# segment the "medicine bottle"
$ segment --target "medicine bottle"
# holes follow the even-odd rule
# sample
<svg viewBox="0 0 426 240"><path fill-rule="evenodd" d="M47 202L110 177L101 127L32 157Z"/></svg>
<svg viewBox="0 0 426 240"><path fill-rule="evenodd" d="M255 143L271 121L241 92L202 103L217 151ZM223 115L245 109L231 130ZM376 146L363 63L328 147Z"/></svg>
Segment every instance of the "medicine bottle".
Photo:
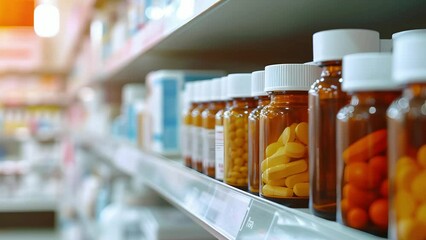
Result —
<svg viewBox="0 0 426 240"><path fill-rule="evenodd" d="M309 190L308 149L309 140L308 135L308 91L313 82L319 77L321 70L319 67L313 65L295 64L278 64L265 67L265 91L267 91L271 99L270 103L261 110L260 117L260 171L261 181L260 196L290 207L308 207Z"/></svg>
<svg viewBox="0 0 426 240"><path fill-rule="evenodd" d="M224 135L223 124L224 112L231 106L232 102L227 95L227 81L228 77L226 76L221 78L220 82L221 84L221 96L220 101L225 102L225 106L217 112L215 118L215 179L223 182L224 172Z"/></svg>
<svg viewBox="0 0 426 240"><path fill-rule="evenodd" d="M225 159L224 182L230 185L246 191L248 187L248 114L256 107L257 102L251 95L251 74L230 74L228 77L227 87L228 85L228 97L232 99L232 105L224 114L224 132L225 154Z"/></svg>
<svg viewBox="0 0 426 240"><path fill-rule="evenodd" d="M388 223L388 183L387 134L387 126L386 111L392 102L401 95L401 89L397 83L393 81L391 76L392 58L391 53L360 53L347 55L343 59L343 79L342 90L351 96L350 103L342 108L337 115L337 139L338 179L337 216L338 222L351 227L383 237L387 237Z"/></svg>
<svg viewBox="0 0 426 240"><path fill-rule="evenodd" d="M265 75L264 71L257 71L252 73L251 77L252 79L252 95L257 101L257 107L249 114L248 127L248 161L249 181L249 192L258 195L259 191L259 130L260 111L270 102L269 97L264 90L265 80Z"/></svg>
<svg viewBox="0 0 426 240"><path fill-rule="evenodd" d="M394 35L393 76L396 81L403 85L403 92L402 97L394 101L387 111L388 119L389 139L390 183L390 198L391 206L389 234L391 239L426 239L426 29L401 32Z"/></svg>
<svg viewBox="0 0 426 240"><path fill-rule="evenodd" d="M200 172L203 170L202 163L202 118L201 114L206 108L208 104L204 101L203 96L203 87L205 83L206 85L208 80L201 81L196 81L194 91L195 91L194 100L197 104L197 107L191 112L192 120L192 153L191 157L192 161L192 168Z"/></svg>
<svg viewBox="0 0 426 240"><path fill-rule="evenodd" d="M311 189L310 208L314 215L331 220L335 220L336 214L336 170L336 123L336 116L339 110L344 106L349 103L349 97L341 90L342 76L342 59L344 55L355 53L368 52L379 52L380 48L380 44L379 33L375 31L358 29L341 29L318 32L313 35L313 50L314 62L323 69L320 78L313 84L309 93L309 133L311 141L310 146L310 171Z"/></svg>
<svg viewBox="0 0 426 240"><path fill-rule="evenodd" d="M194 86L195 82L189 82L185 84L185 96L187 103L184 108L182 116L183 122L181 131L182 153L184 160L184 164L188 167L192 167L191 153L192 145L192 117L191 112L195 109L197 105L194 101Z"/></svg>
<svg viewBox="0 0 426 240"><path fill-rule="evenodd" d="M202 113L203 137L203 173L215 179L215 121L216 113L225 107L225 102L221 100L221 78L216 78L211 81L211 89L207 90L211 92L210 100L208 106Z"/></svg>

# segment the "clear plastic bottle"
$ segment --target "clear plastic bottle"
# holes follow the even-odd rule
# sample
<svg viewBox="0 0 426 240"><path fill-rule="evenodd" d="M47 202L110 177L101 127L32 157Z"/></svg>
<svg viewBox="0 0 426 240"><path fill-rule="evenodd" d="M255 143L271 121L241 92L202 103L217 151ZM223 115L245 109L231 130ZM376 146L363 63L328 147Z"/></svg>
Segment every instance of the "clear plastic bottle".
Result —
<svg viewBox="0 0 426 240"><path fill-rule="evenodd" d="M391 239L426 239L426 133L426 29L401 32L394 35L393 76L396 81L404 86L402 97L394 101L387 111L389 132L388 136L390 169L389 175L390 183L390 199L391 205L389 234Z"/></svg>
<svg viewBox="0 0 426 240"><path fill-rule="evenodd" d="M244 190L248 190L248 114L256 107L257 102L251 95L251 74L230 74L228 77L228 97L232 99L232 105L224 114L224 132L225 154L225 159L224 182L239 189Z"/></svg>
<svg viewBox="0 0 426 240"><path fill-rule="evenodd" d="M220 100L225 102L225 106L216 113L215 118L215 179L223 182L224 174L224 136L224 128L223 126L224 112L231 106L232 102L227 95L227 81L228 77L226 76L221 78L220 82L221 84L221 96Z"/></svg>
<svg viewBox="0 0 426 240"><path fill-rule="evenodd" d="M259 194L259 154L259 130L260 112L270 101L269 97L264 90L265 80L265 75L264 71L257 71L252 73L252 95L257 101L257 107L249 114L248 127L248 151L249 191L250 192L257 195Z"/></svg>
<svg viewBox="0 0 426 240"><path fill-rule="evenodd" d="M261 110L260 117L260 141L259 150L261 185L260 192L260 196L290 207L307 207L309 195L308 146L309 141L308 136L308 91L313 82L320 76L321 69L314 65L294 64L278 64L265 67L265 91L267 91L271 99L270 103Z"/></svg>
<svg viewBox="0 0 426 240"><path fill-rule="evenodd" d="M331 220L335 220L336 214L336 171L332 171L336 168L336 116L338 111L344 106L349 103L349 97L341 89L342 77L342 59L344 55L363 52L380 52L380 44L379 33L375 31L358 29L341 29L339 30L331 30L314 33L313 38L314 62L322 68L321 77L313 84L309 93L309 114L310 160L310 172L311 188L310 209L317 216Z"/></svg>
<svg viewBox="0 0 426 240"><path fill-rule="evenodd" d="M194 91L195 91L194 102L198 103L196 108L191 112L192 120L192 152L191 156L192 162L192 168L199 172L203 172L202 159L202 118L201 113L205 110L208 105L207 102L203 101L203 91L202 93L203 85L207 80L201 81L196 81Z"/></svg>
<svg viewBox="0 0 426 240"><path fill-rule="evenodd" d="M383 237L387 237L388 223L388 184L387 133L386 110L393 101L401 95L401 88L391 78L392 57L391 53L360 53L348 55L343 58L343 79L342 90L349 93L351 97L350 103L341 109L337 115L337 154L338 163L337 202L337 218L340 223L348 226Z"/></svg>
<svg viewBox="0 0 426 240"><path fill-rule="evenodd" d="M183 111L183 121L181 134L182 138L182 152L185 166L190 167L191 169L192 165L191 153L192 145L192 117L191 112L195 109L197 105L194 101L194 86L195 82L189 82L185 84L186 92L186 98L188 102L185 107Z"/></svg>
<svg viewBox="0 0 426 240"><path fill-rule="evenodd" d="M209 103L207 108L202 112L203 138L203 173L210 177L215 178L215 122L215 118L217 112L225 107L225 102L221 100L221 78L216 78L211 81L211 88L207 91L211 91L211 95Z"/></svg>

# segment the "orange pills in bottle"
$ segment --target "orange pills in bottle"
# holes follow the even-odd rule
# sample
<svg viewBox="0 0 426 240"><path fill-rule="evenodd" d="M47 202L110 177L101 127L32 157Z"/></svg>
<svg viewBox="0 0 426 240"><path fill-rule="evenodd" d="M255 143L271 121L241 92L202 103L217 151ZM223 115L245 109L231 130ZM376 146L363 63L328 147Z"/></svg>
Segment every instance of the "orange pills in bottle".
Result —
<svg viewBox="0 0 426 240"><path fill-rule="evenodd" d="M343 75L344 81L342 87L343 91L348 92L351 97L350 103L341 109L337 115L337 145L338 173L338 221L348 226L383 237L387 237L388 225L388 194L386 189L388 182L387 135L388 137L386 110L393 101L401 95L401 89L391 78L392 57L390 53L360 53L348 55L343 58Z"/></svg>

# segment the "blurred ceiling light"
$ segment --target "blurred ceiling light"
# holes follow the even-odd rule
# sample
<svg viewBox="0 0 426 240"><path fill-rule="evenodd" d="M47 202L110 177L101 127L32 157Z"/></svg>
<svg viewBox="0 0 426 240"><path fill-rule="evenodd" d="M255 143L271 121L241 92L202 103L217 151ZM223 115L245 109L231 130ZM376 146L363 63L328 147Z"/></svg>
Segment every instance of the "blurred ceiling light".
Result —
<svg viewBox="0 0 426 240"><path fill-rule="evenodd" d="M41 37L53 37L57 35L59 31L60 21L60 15L58 10L54 5L46 3L42 3L35 8L34 13L34 29L37 35Z"/></svg>

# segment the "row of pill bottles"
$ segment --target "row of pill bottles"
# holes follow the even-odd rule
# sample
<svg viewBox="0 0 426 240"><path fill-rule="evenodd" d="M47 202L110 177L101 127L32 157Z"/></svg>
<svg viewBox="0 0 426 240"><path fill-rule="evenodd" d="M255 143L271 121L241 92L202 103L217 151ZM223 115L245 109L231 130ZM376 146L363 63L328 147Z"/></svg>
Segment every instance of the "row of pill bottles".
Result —
<svg viewBox="0 0 426 240"><path fill-rule="evenodd" d="M337 159L336 156L336 116L339 110L344 106L348 104L350 100L347 94L341 90L342 78L342 59L345 55L364 52L380 52L380 42L379 33L375 31L359 29L338 29L319 32L313 35L313 55L315 64L322 68L321 76L312 86L309 92L309 152L310 172L309 177L311 182L310 189L310 208L314 215L331 220L335 220L336 214Z"/></svg>
<svg viewBox="0 0 426 240"><path fill-rule="evenodd" d="M391 183L390 194L391 209L390 216L390 239L426 239L426 29L421 30L415 30L398 33L393 36L394 43L393 54L393 78L404 87L402 97L395 100L388 110L388 132L389 149L388 153L390 164L389 178Z"/></svg>
<svg viewBox="0 0 426 240"><path fill-rule="evenodd" d="M337 115L337 126L336 153L338 161L337 202L338 210L337 218L339 222L351 227L383 237L387 237L388 223L388 191L387 126L386 111L392 102L401 95L401 88L392 78L391 72L392 66L392 53L359 53L347 55L343 58L343 77L342 90L350 95L350 103L342 108Z"/></svg>
<svg viewBox="0 0 426 240"><path fill-rule="evenodd" d="M260 182L259 196L263 197L290 207L308 207L309 192L308 137L308 91L313 83L320 75L321 69L317 66L305 64L278 64L265 67L265 90L270 96L270 103L264 107L260 112L259 138Z"/></svg>

